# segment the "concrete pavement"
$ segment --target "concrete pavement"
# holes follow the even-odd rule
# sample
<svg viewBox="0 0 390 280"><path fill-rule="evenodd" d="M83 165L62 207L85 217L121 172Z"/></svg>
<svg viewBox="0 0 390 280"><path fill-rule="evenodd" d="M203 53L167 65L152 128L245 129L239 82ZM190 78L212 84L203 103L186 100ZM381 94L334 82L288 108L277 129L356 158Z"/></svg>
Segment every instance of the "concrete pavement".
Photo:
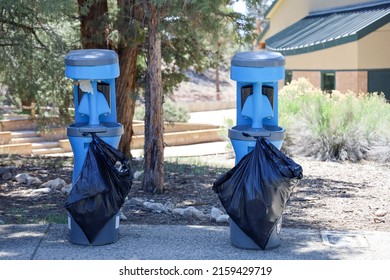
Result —
<svg viewBox="0 0 390 280"><path fill-rule="evenodd" d="M85 246L75 245L69 242L67 225L61 224L46 224L38 225L33 224L29 225L0 225L0 260L138 260L260 260L390 260L390 232L325 231L291 228L282 228L281 239L281 245L277 248L265 251L259 250L247 250L236 248L230 244L229 227L225 226L193 226L171 225L134 225L124 224L119 227L119 240L112 244L100 246Z"/></svg>
<svg viewBox="0 0 390 280"><path fill-rule="evenodd" d="M220 125L222 126L227 124L227 120L232 120L235 124L236 120L236 109L227 109L225 110L210 111L204 112L194 112L190 113L190 118L189 123L200 123L209 124Z"/></svg>

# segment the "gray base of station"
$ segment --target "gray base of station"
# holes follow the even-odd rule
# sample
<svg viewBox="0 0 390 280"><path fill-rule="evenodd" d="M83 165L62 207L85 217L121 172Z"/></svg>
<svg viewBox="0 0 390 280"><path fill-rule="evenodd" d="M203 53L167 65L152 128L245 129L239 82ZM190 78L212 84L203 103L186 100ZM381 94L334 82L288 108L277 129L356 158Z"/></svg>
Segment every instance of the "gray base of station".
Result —
<svg viewBox="0 0 390 280"><path fill-rule="evenodd" d="M262 250L252 239L241 230L235 222L230 219L229 218L230 234L230 240L232 245L236 247L241 249L258 250ZM281 241L280 240L280 236L282 220L282 217L280 217L276 225L271 233L268 241L264 250L268 250L276 248L280 245Z"/></svg>
<svg viewBox="0 0 390 280"><path fill-rule="evenodd" d="M69 232L68 237L69 242L77 245L94 246L105 245L109 244L114 243L119 240L119 227L120 215L119 213L109 220L106 224L101 230L96 237L94 241L91 244L78 224L68 212L68 228Z"/></svg>

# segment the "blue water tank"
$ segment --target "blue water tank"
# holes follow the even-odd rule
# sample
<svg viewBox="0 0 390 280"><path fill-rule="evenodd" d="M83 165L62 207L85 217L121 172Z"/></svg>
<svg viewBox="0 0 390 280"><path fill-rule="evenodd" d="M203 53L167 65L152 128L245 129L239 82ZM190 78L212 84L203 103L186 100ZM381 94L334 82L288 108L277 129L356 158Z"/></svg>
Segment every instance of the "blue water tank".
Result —
<svg viewBox="0 0 390 280"><path fill-rule="evenodd" d="M74 155L74 167L72 181L73 186L81 172L90 144L92 140L91 133L95 133L107 143L117 149L123 132L123 124L117 123L116 106L116 97L115 80L119 75L119 62L118 55L113 50L99 49L87 49L83 50L73 50L68 53L65 58L65 76L69 78L73 79L74 88L75 122L67 127L67 133ZM102 245L112 243L117 241L119 237L118 231L119 225L119 213L110 220L104 228L100 231L93 244L90 244L83 232L68 212L69 241L76 244L82 245Z"/></svg>
<svg viewBox="0 0 390 280"><path fill-rule="evenodd" d="M278 84L280 80L284 79L285 69L285 59L280 53L267 51L253 51L251 52L241 52L236 54L231 60L231 70L230 75L231 79L237 81L236 102L236 125L228 130L228 135L232 143L235 154L235 162L237 165L243 157L254 149L257 137L262 137L266 139L280 150L286 135L286 130L278 125ZM230 219L230 238L232 245L239 248L260 250L260 247L249 237ZM279 246L280 240L281 216L278 225L272 232L266 247L268 249Z"/></svg>
<svg viewBox="0 0 390 280"><path fill-rule="evenodd" d="M228 134L233 146L236 157L236 164L249 152L255 147L257 137L262 137L268 140L279 149L280 149L285 138L285 129L278 125L278 84L280 80L284 79L285 67L285 59L280 53L268 51L238 52L231 60L231 67L230 78L237 81L236 102L236 126L229 129Z"/></svg>
<svg viewBox="0 0 390 280"><path fill-rule="evenodd" d="M92 139L88 134L94 132L113 147L117 148L123 131L123 126L117 122L116 109L116 99L115 80L119 75L119 62L118 55L113 50L99 49L87 49L83 50L73 50L68 53L65 58L65 76L74 80L75 123L71 124L67 129L67 134L69 138L75 158L74 163L73 182L74 184L80 172L88 150L89 144Z"/></svg>

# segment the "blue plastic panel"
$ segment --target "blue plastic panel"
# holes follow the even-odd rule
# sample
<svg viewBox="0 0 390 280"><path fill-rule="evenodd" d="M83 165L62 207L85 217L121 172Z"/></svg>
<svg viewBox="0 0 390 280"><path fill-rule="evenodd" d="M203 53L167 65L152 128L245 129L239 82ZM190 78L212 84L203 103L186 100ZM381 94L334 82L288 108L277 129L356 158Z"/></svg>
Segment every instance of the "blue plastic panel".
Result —
<svg viewBox="0 0 390 280"><path fill-rule="evenodd" d="M89 66L65 66L65 76L77 80L94 80L111 79L115 78L119 76L119 64L113 64L109 65Z"/></svg>
<svg viewBox="0 0 390 280"><path fill-rule="evenodd" d="M284 66L276 67L265 67L261 68L245 67L231 66L231 70L230 75L231 79L241 82L248 82L252 83L257 82L273 82L278 81L284 79L285 71Z"/></svg>
<svg viewBox="0 0 390 280"><path fill-rule="evenodd" d="M71 50L65 57L65 65L70 66L92 66L101 65L118 64L119 60L117 53L115 51L106 49L82 49L78 50Z"/></svg>

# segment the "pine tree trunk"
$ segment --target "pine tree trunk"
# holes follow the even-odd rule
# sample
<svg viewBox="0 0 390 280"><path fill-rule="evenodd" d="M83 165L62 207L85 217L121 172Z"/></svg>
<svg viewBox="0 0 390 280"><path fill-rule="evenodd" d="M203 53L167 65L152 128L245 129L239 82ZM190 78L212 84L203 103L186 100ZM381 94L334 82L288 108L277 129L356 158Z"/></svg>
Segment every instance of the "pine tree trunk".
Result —
<svg viewBox="0 0 390 280"><path fill-rule="evenodd" d="M219 73L220 63L220 48L221 44L219 41L217 44L217 51L216 56L217 54L216 71L216 99L219 101L221 99L220 94L220 77Z"/></svg>
<svg viewBox="0 0 390 280"><path fill-rule="evenodd" d="M81 40L84 49L99 48L113 48L118 53L120 69L120 75L116 82L116 89L117 121L124 126L124 132L121 138L118 149L127 156L130 156L130 146L133 133L132 126L135 108L135 102L136 98L135 94L136 82L136 63L138 51L138 46L127 42L122 42L117 46L113 46L106 39L108 27L107 25L107 18L108 8L106 0L97 0L90 6L87 14L82 14L82 8L87 4L87 0L78 0L79 7ZM129 11L135 7L133 1L118 0L118 5L121 10L121 15L116 27L121 35L121 37L130 39L128 35L123 33L127 33L127 29L126 20L129 21ZM137 16L137 14L132 13L133 16Z"/></svg>
<svg viewBox="0 0 390 280"><path fill-rule="evenodd" d="M121 138L118 148L121 152L127 156L130 156L130 147L133 134L132 126L136 102L135 90L136 86L136 64L138 51L138 47L132 46L126 46L128 47L123 47L117 50L119 57L120 71L120 75L117 80L116 87L117 120L117 121L122 124L124 128L124 132Z"/></svg>
<svg viewBox="0 0 390 280"><path fill-rule="evenodd" d="M100 0L94 1L92 5L89 8L87 14L84 14L83 7L86 7L88 0L77 0L79 8L80 24L81 41L84 49L103 48L107 48L105 37L106 23L107 23L106 19L108 10L107 1L105 0Z"/></svg>
<svg viewBox="0 0 390 280"><path fill-rule="evenodd" d="M221 99L220 94L220 84L219 69L219 64L217 64L216 69L216 99L219 101Z"/></svg>
<svg viewBox="0 0 390 280"><path fill-rule="evenodd" d="M129 34L129 23L134 20L141 21L144 16L140 3L135 0L117 0L120 11L116 25L116 29L119 31L123 41L117 46L117 52L119 57L120 69L120 75L117 81L117 94L116 98L117 104L117 114L118 122L124 125L124 132L121 138L118 149L127 156L131 155L130 150L133 133L132 127L136 103L136 99L137 67L137 58L139 47L136 42L135 34Z"/></svg>
<svg viewBox="0 0 390 280"><path fill-rule="evenodd" d="M147 82L145 97L145 134L144 157L144 169L143 186L144 190L152 192L162 192L164 181L164 169L163 165L164 157L163 130L163 95L161 69L161 43L160 36L158 32L159 22L159 14L157 8L152 4L148 2L148 49Z"/></svg>

